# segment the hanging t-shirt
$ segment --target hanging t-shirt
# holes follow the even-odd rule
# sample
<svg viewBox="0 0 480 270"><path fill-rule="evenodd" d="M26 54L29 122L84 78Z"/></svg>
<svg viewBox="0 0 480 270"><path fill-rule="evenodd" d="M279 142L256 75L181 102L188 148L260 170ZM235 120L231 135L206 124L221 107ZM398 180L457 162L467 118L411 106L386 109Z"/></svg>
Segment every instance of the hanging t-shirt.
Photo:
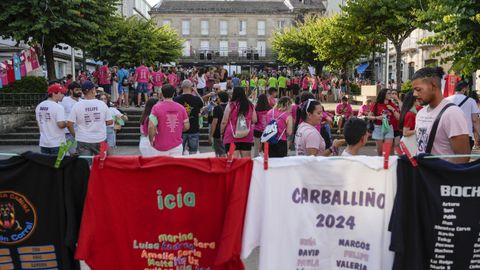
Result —
<svg viewBox="0 0 480 270"><path fill-rule="evenodd" d="M255 159L244 229L242 252L242 257L246 258L256 246L260 246L259 270L298 269L322 270L327 269L355 269L382 270L391 269L394 254L388 251L390 237L387 226L394 199L394 187L396 175L396 157L391 157L388 171L383 169L383 158L356 156L342 159L319 157L292 157L269 160L269 168L265 172L262 159Z"/></svg>
<svg viewBox="0 0 480 270"><path fill-rule="evenodd" d="M85 99L79 101L74 105L68 118L68 121L75 123L77 126L75 139L78 141L88 143L99 143L106 140L106 121L112 120L111 114L109 113L107 105L102 101L96 99L86 100Z"/></svg>
<svg viewBox="0 0 480 270"><path fill-rule="evenodd" d="M140 157L113 157L107 158L102 169L98 167L98 159L94 160L82 222L76 257L84 260L93 270L104 269L130 270L135 269L198 269L243 270L244 266L240 258L242 231L253 162L249 159L234 159L230 169L226 168L227 159L183 159L167 157L146 158Z"/></svg>
<svg viewBox="0 0 480 270"><path fill-rule="evenodd" d="M56 157L27 152L17 157L13 157L7 160L0 160L0 269L79 269L78 263L74 261L74 256L89 174L88 161L76 158L65 157L58 170L54 168Z"/></svg>
<svg viewBox="0 0 480 270"><path fill-rule="evenodd" d="M478 209L480 202L480 186L479 182L480 168L480 160L463 165L450 163L440 159L427 159L422 156L417 158L418 168L413 168L407 158L400 159L398 166L398 189L390 223L390 229L392 233L391 248L395 253L394 270L400 270L449 269L453 270L462 269L480 269L480 224L480 213Z"/></svg>
<svg viewBox="0 0 480 270"><path fill-rule="evenodd" d="M18 55L14 55L13 58L13 64L15 80L21 80L20 62L20 59Z"/></svg>
<svg viewBox="0 0 480 270"><path fill-rule="evenodd" d="M29 59L31 63L32 69L33 70L35 70L39 68L40 66L38 58L38 55L35 49L34 48L30 48L30 57Z"/></svg>
<svg viewBox="0 0 480 270"><path fill-rule="evenodd" d="M65 142L65 133L63 128L59 128L57 124L59 122L63 122L66 120L65 116L65 112L63 107L57 103L51 100L46 100L37 105L35 110L36 118L40 131L40 135L39 146L44 147L50 148L55 147L59 147L61 143Z"/></svg>

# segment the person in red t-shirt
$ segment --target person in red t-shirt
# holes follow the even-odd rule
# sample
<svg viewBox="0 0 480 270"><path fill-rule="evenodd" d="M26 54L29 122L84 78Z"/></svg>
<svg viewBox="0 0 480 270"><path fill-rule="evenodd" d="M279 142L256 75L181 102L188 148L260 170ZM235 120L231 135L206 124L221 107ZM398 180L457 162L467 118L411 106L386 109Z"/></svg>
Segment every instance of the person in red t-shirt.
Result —
<svg viewBox="0 0 480 270"><path fill-rule="evenodd" d="M401 130L403 135L402 139L411 153L413 154L416 153L416 141L415 124L417 112L421 110L422 108L418 101L414 96L412 90L405 95L404 101L402 106L398 125L400 130ZM415 146L410 149L409 144L413 144Z"/></svg>
<svg viewBox="0 0 480 270"><path fill-rule="evenodd" d="M111 94L111 73L109 69L108 63L109 62L105 60L103 63L104 65L99 68L98 77L99 82L98 80L99 87L102 87L106 93Z"/></svg>
<svg viewBox="0 0 480 270"><path fill-rule="evenodd" d="M372 134L372 138L376 141L377 153L380 157L382 155L383 147L383 142L392 142L394 137L394 132L393 130L392 117L397 119L401 116L397 107L390 103L390 98L391 90L387 89L382 89L378 95L372 111L367 118L369 120L374 120L374 130Z"/></svg>

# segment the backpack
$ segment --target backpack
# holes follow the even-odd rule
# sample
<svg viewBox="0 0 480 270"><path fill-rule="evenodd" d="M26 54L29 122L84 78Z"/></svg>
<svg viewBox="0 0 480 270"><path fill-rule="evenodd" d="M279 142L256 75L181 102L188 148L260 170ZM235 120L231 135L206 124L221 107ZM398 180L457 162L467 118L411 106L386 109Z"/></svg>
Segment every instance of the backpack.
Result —
<svg viewBox="0 0 480 270"><path fill-rule="evenodd" d="M122 79L122 86L127 86L129 85L128 76L129 78L128 74L124 74L126 73L122 74L125 75Z"/></svg>
<svg viewBox="0 0 480 270"><path fill-rule="evenodd" d="M230 121L230 126L232 130L233 137L236 139L244 138L247 137L250 132L250 128L248 125L246 117L242 114L238 114L237 117L236 124L236 128L234 131L231 123Z"/></svg>
<svg viewBox="0 0 480 270"><path fill-rule="evenodd" d="M267 142L270 144L277 144L281 137L282 137L286 130L286 127L283 131L280 135L281 136L277 136L278 132L278 121L285 112L281 114L276 119L274 116L274 109L272 112L272 117L273 119L269 122L265 128L263 134L262 132L261 141L262 143Z"/></svg>

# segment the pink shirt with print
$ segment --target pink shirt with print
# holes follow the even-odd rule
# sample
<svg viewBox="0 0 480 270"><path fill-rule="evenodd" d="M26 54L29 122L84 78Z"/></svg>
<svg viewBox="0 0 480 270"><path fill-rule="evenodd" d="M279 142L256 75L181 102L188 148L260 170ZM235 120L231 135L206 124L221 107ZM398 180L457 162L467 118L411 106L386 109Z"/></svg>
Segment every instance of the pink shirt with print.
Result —
<svg viewBox="0 0 480 270"><path fill-rule="evenodd" d="M346 117L346 118L350 117L353 113L353 110L350 104L345 104L341 103L339 104L338 104L336 108L336 112L338 115L342 115Z"/></svg>
<svg viewBox="0 0 480 270"><path fill-rule="evenodd" d="M450 138L461 135L468 135L469 133L467 125L467 121L463 112L458 106L450 106L443 114L440 120L434 142L432 149L431 154L436 155L453 155L454 153L449 140ZM443 99L441 103L436 107L432 111L428 105L419 111L416 116L415 128L417 139L418 153L425 153L433 123L443 107L450 103L447 99Z"/></svg>
<svg viewBox="0 0 480 270"><path fill-rule="evenodd" d="M152 76L153 86L158 87L159 87L163 86L164 74L160 71L156 71L158 72L152 72Z"/></svg>
<svg viewBox="0 0 480 270"><path fill-rule="evenodd" d="M303 122L298 127L297 132L295 136L295 141L296 155L307 155L306 149L311 148L318 149L321 154L325 149L325 142L317 128L307 123Z"/></svg>
<svg viewBox="0 0 480 270"><path fill-rule="evenodd" d="M167 151L176 147L182 144L182 134L185 120L188 121L188 117L185 109L182 105L170 100L157 103L152 109L151 114L156 117L158 121L157 130L157 134L155 137L154 148L160 151Z"/></svg>
<svg viewBox="0 0 480 270"><path fill-rule="evenodd" d="M173 86L175 88L177 87L179 82L178 78L176 74L171 73L171 74L168 75L168 80L169 84Z"/></svg>
<svg viewBox="0 0 480 270"><path fill-rule="evenodd" d="M137 68L135 72L136 76L136 81L139 83L148 83L149 79L150 72L146 66L142 65L141 66Z"/></svg>

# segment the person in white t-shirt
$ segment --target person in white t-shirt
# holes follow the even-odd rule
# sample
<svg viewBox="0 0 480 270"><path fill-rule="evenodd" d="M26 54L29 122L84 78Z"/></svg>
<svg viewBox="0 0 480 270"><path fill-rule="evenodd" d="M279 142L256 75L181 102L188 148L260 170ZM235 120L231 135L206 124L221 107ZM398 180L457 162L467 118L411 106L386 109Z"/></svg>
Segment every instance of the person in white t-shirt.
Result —
<svg viewBox="0 0 480 270"><path fill-rule="evenodd" d="M62 100L66 91L64 87L59 84L53 84L48 87L48 99L40 103L36 108L35 113L40 132L40 139L39 143L41 154L57 155L61 144L65 142L65 135L63 130L66 126L64 108L57 103Z"/></svg>
<svg viewBox="0 0 480 270"><path fill-rule="evenodd" d="M128 119L127 115L122 113L116 108L111 106L111 97L107 93L103 93L99 95L99 100L105 102L108 108L110 114L112 118L113 122L111 125L107 125L107 144L108 142L110 148L112 148L116 146L116 137L115 124L123 121L127 121Z"/></svg>
<svg viewBox="0 0 480 270"><path fill-rule="evenodd" d="M68 96L65 96L59 104L63 106L65 113L65 117L67 120L69 116L72 108L78 102L82 96L81 84L75 81L68 85ZM74 137L69 132L68 128L65 128L65 136L67 141L74 141ZM76 149L71 149L69 154L74 154L76 153ZM74 128L75 130L75 125Z"/></svg>
<svg viewBox="0 0 480 270"><path fill-rule="evenodd" d="M96 86L90 81L85 81L82 85L82 90L85 98L74 105L68 119L67 125L70 132L75 138L77 142L77 151L79 155L95 155L100 153L100 143L106 141L106 126L113 124L113 120L106 104L103 102L95 98L96 94ZM77 127L76 131L73 127L75 123Z"/></svg>
<svg viewBox="0 0 480 270"><path fill-rule="evenodd" d="M341 156L352 156L357 155L362 147L365 146L368 141L369 135L367 131L367 125L365 121L356 117L352 117L345 123L343 132L347 145L346 149L342 152Z"/></svg>
<svg viewBox="0 0 480 270"><path fill-rule="evenodd" d="M465 116L461 109L455 105L448 107L441 116L436 132L432 133L432 128L436 119L440 113L450 102L443 97L441 89L441 79L444 73L442 67L433 68L427 67L419 70L412 76L412 86L414 93L421 105L426 106L417 113L415 127L417 139L418 153L430 153L434 155L458 155L471 153L469 142L469 132ZM470 157L457 157L459 158L445 159L454 163L467 163ZM430 137L433 136L433 144L429 145Z"/></svg>
<svg viewBox="0 0 480 270"><path fill-rule="evenodd" d="M480 111L475 100L465 95L468 90L468 85L465 81L461 81L456 84L455 90L455 95L449 96L447 99L461 108L464 113L467 120L467 124L469 135L470 147L473 148L475 142L480 143L479 139L480 121L479 115Z"/></svg>

